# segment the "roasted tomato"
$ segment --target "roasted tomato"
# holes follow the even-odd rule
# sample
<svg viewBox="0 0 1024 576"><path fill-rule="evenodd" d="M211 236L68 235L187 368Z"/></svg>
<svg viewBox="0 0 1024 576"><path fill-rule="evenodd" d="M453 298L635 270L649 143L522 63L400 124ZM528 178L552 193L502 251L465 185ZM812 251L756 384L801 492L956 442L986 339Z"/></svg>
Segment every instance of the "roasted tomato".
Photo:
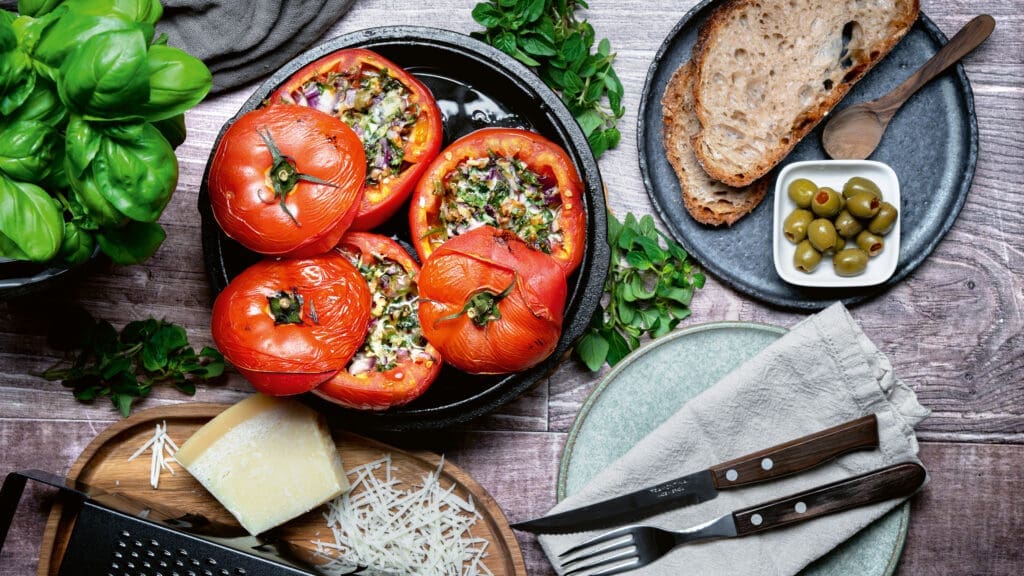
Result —
<svg viewBox="0 0 1024 576"><path fill-rule="evenodd" d="M213 338L222 353L259 391L273 395L290 395L308 391L330 378L345 366L363 343L370 320L371 296L363 275L344 257L330 250L327 254L307 259L266 259L248 268L231 281L216 299L212 314L211 328Z"/></svg>
<svg viewBox="0 0 1024 576"><path fill-rule="evenodd" d="M392 216L408 197L428 164L438 153L444 137L441 114L429 89L413 76L380 55L366 49L347 49L332 53L302 68L271 96L271 100L311 107L336 116L352 127L363 141L367 163L365 195L353 226L353 230L371 230Z"/></svg>
<svg viewBox="0 0 1024 576"><path fill-rule="evenodd" d="M311 109L279 105L262 108L245 114L229 127L220 142L210 168L209 191L214 216L225 233L251 250L267 255L297 257L311 256L331 250L352 223L362 196L365 162L362 146L354 132L338 119Z"/></svg>
<svg viewBox="0 0 1024 576"><path fill-rule="evenodd" d="M554 257L569 275L579 264L583 255L586 222L582 198L583 186L571 160L559 146L532 132L515 129L486 128L472 133L451 144L431 164L417 186L410 210L410 227L417 251L424 262L447 239L484 224L512 231L530 246Z"/></svg>
<svg viewBox="0 0 1024 576"><path fill-rule="evenodd" d="M446 362L468 373L508 373L532 367L554 352L561 330L567 287L564 273L552 257L530 248L511 232L484 225L453 238L434 251L421 269L419 315L424 335L441 353Z"/></svg>
<svg viewBox="0 0 1024 576"><path fill-rule="evenodd" d="M380 410L408 403L422 394L438 375L442 364L440 353L423 338L417 311L419 266L397 242L385 236L360 232L349 232L336 249L355 265L366 280L372 296L371 320L366 340L346 367L313 392L344 406L360 409Z"/></svg>

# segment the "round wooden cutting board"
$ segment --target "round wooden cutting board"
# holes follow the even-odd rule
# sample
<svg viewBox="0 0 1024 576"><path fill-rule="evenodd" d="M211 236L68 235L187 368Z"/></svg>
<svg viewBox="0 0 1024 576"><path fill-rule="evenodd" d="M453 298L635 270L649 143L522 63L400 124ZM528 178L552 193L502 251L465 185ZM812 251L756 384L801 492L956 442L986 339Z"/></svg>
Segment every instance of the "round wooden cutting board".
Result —
<svg viewBox="0 0 1024 576"><path fill-rule="evenodd" d="M89 444L69 471L68 477L110 493L122 495L160 510L201 514L215 522L238 526L237 522L192 476L175 462L170 463L175 475L163 470L156 490L150 486L150 451L132 460L128 460L154 433L157 425L165 423L168 436L179 446L198 429L229 406L223 404L185 403L142 411L109 427ZM445 462L440 477L441 487L455 486L455 494L466 500L471 498L480 517L471 529L471 536L486 539L489 543L484 563L494 575L526 576L525 564L517 541L502 511L490 495L466 473L451 463ZM409 488L421 484L423 478L441 465L441 456L425 451L405 451L341 430L333 430L333 436L346 468L351 469L391 454L393 474ZM40 552L38 576L56 576L73 524L74 518L64 515L61 503L56 501L48 519ZM320 507L280 527L275 533L288 541L292 548L315 556L315 540L329 538L330 533Z"/></svg>

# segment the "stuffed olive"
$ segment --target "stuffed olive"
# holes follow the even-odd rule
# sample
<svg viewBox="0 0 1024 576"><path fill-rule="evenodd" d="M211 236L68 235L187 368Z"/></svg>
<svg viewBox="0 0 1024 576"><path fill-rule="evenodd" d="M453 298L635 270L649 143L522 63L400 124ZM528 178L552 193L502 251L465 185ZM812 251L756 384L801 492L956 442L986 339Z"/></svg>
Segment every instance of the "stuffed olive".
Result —
<svg viewBox="0 0 1024 576"><path fill-rule="evenodd" d="M866 268L870 259L883 251L885 244L884 235L892 230L898 217L897 207L884 200L883 192L873 180L859 176L848 179L840 192L828 187L818 187L813 181L803 178L797 179L788 185L787 196L798 207L787 216L783 223L783 234L792 244L797 244L793 259L794 267L806 273L814 272L825 254L831 254L834 272L841 276L852 276L862 273Z"/></svg>

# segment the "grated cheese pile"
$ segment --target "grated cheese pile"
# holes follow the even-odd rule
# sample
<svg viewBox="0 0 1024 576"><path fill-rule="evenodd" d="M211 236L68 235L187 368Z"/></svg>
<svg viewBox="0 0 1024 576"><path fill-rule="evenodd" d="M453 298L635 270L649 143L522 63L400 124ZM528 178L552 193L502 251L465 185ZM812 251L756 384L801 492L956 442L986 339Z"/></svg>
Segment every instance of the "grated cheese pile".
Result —
<svg viewBox="0 0 1024 576"><path fill-rule="evenodd" d="M348 472L353 488L329 503L325 517L333 535L334 542L313 541L319 553L341 560L331 561L340 569L354 563L384 572L430 576L450 576L493 575L483 562L489 541L470 535L471 528L480 517L471 498L467 501L455 494L455 484L445 489L439 481L444 464L443 458L439 468L423 477L422 485L403 490L401 481L394 477L391 454L358 467ZM318 568L331 570L330 564Z"/></svg>
<svg viewBox="0 0 1024 576"><path fill-rule="evenodd" d="M166 434L167 426L165 420L161 423L156 425L154 436L142 445L127 461L133 460L148 449L151 450L150 483L154 490L158 488L159 480L162 470L166 470L174 476L174 472L169 463L174 460L174 456L178 448L174 441Z"/></svg>

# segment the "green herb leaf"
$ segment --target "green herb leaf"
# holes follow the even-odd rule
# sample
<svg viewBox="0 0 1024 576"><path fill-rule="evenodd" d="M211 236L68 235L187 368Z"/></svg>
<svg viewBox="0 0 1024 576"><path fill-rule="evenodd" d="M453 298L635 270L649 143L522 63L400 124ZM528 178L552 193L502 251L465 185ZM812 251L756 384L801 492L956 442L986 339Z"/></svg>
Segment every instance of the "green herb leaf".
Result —
<svg viewBox="0 0 1024 576"><path fill-rule="evenodd" d="M695 291L704 285L704 277L689 260L686 251L673 240L657 229L653 217L646 215L641 218L629 213L622 222L608 214L608 238L612 253L611 268L605 286L607 300L599 309L586 334L576 346L577 356L592 370L599 368L598 358L601 352L609 365L614 365L641 344L643 338L657 338L668 333L690 314L689 306Z"/></svg>
<svg viewBox="0 0 1024 576"><path fill-rule="evenodd" d="M587 366L592 371L596 371L605 363L610 347L609 342L597 330L590 330L582 336L575 348L576 352L580 358Z"/></svg>
<svg viewBox="0 0 1024 576"><path fill-rule="evenodd" d="M472 11L472 16L475 21L486 28L492 28L498 26L502 17L501 11L495 6L491 4L482 3L475 6Z"/></svg>
<svg viewBox="0 0 1024 576"><path fill-rule="evenodd" d="M622 106L622 86L612 68L614 57L609 40L603 39L595 46L595 30L588 20L577 17L577 11L589 7L583 0L488 0L475 5L472 11L473 20L485 28L484 32L472 32L471 36L485 41L532 68L548 86L561 93L562 99L580 123L595 155L599 158L605 151L618 145L620 138L616 125L624 113Z"/></svg>
<svg viewBox="0 0 1024 576"><path fill-rule="evenodd" d="M76 399L88 403L100 397L109 396L113 405L126 418L134 402L149 395L154 385L169 384L187 394L195 394L196 381L208 381L221 375L224 369L224 357L214 348L204 347L198 356L189 344L185 330L180 326L152 318L128 323L120 333L107 321L96 321L83 309L71 309L58 317L70 319L51 325L50 340L57 348L71 352L64 361L44 372L36 375L51 381L60 380L65 387L72 388Z"/></svg>

